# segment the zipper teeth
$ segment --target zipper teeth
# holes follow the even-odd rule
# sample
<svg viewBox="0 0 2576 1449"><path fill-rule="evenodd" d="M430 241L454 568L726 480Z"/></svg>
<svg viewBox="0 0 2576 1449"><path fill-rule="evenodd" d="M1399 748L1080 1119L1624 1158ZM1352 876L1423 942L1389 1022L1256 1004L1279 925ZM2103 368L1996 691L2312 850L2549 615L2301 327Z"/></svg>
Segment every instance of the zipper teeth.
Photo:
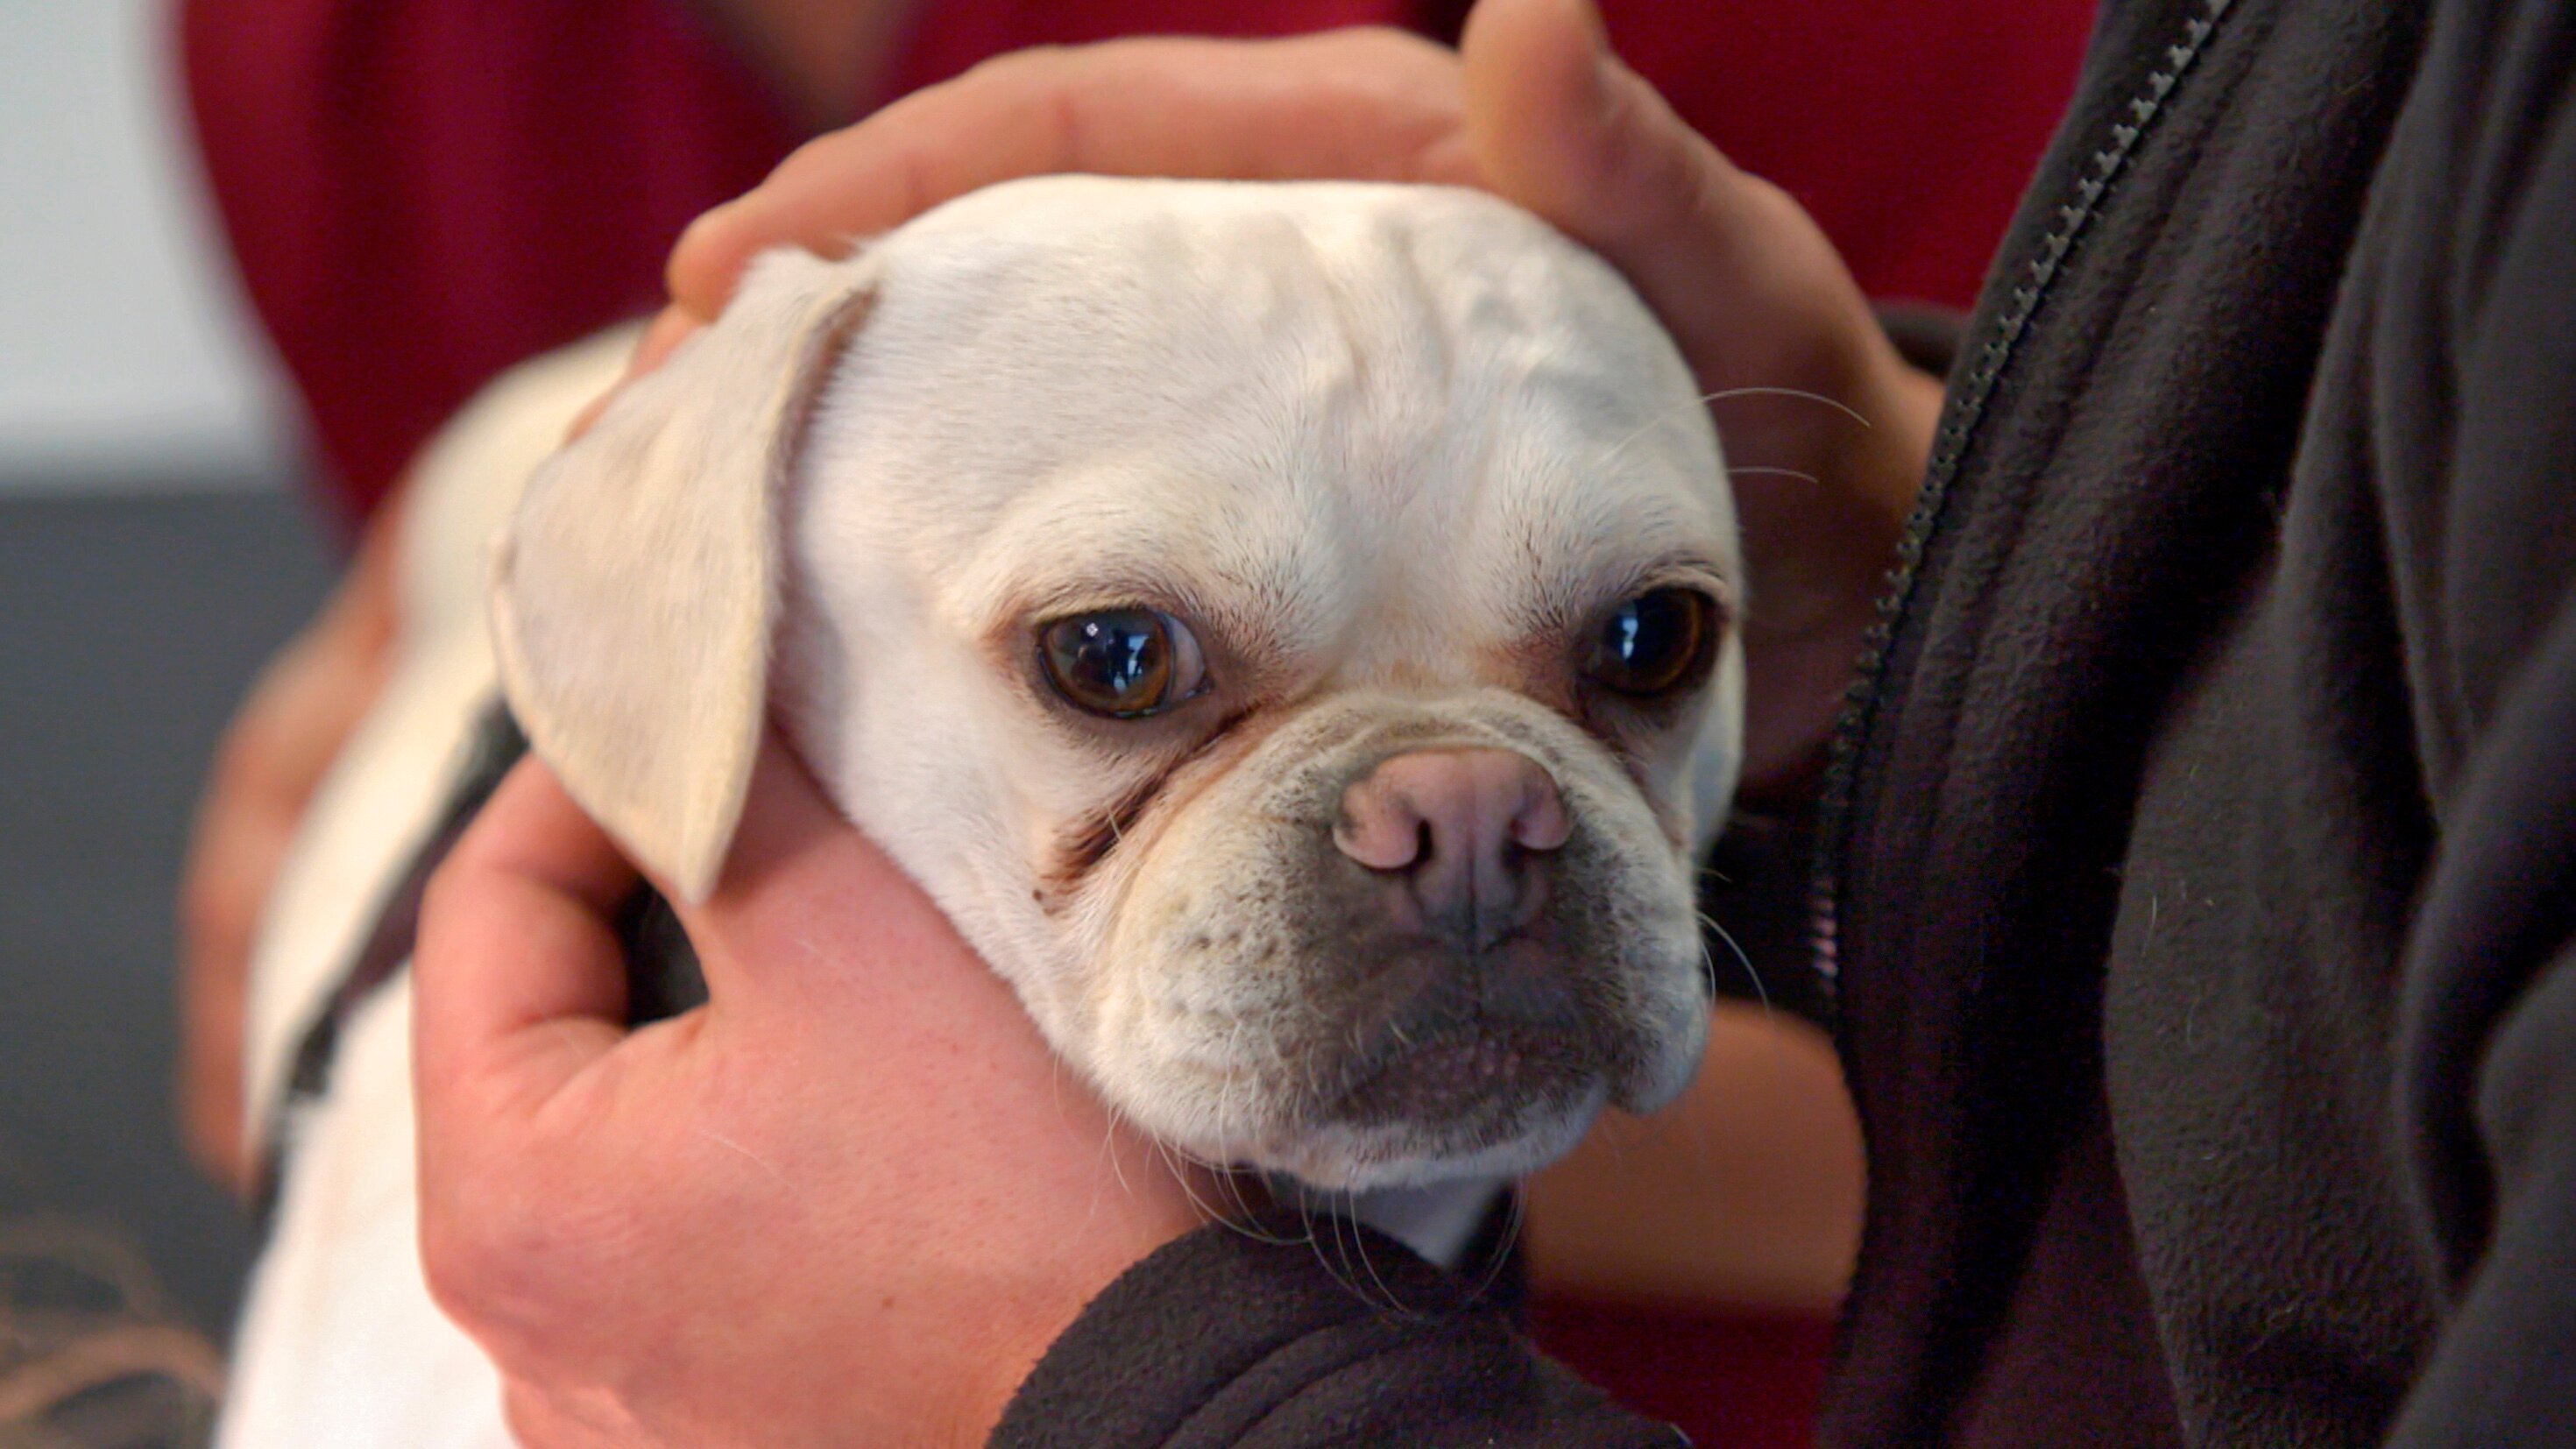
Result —
<svg viewBox="0 0 2576 1449"><path fill-rule="evenodd" d="M2200 13L2185 19L2183 40L2166 48L2164 65L2153 72L2110 129L2108 142L2091 155L2069 201L2057 207L2057 224L2043 238L1991 334L1960 381L1940 427L1922 484L1864 641L1863 654L1833 729L1827 771L1821 788L1811 891L1810 946L1825 1008L1833 1014L1839 999L1839 868L1848 843L1860 745L1875 715L1892 640L1912 601L1926 545L1937 526L1951 485L2002 373L2065 260L2182 76L2191 68L2235 0L2201 0Z"/></svg>

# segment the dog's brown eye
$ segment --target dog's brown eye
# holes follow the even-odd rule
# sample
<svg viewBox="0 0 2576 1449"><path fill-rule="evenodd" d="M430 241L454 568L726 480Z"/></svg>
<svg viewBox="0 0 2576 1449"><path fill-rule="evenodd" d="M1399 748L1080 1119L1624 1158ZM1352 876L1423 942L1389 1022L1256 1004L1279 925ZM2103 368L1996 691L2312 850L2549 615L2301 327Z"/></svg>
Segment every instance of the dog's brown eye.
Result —
<svg viewBox="0 0 2576 1449"><path fill-rule="evenodd" d="M1670 694L1700 681L1713 657L1717 632L1716 605L1705 593L1670 586L1652 590L1620 605L1607 616L1595 641L1587 673L1617 694L1650 699Z"/></svg>
<svg viewBox="0 0 2576 1449"><path fill-rule="evenodd" d="M1043 625L1039 631L1040 659L1050 683L1068 702L1090 713L1126 720L1151 715L1205 692L1205 666L1197 641L1179 620L1158 611L1138 608L1109 610L1071 616Z"/></svg>

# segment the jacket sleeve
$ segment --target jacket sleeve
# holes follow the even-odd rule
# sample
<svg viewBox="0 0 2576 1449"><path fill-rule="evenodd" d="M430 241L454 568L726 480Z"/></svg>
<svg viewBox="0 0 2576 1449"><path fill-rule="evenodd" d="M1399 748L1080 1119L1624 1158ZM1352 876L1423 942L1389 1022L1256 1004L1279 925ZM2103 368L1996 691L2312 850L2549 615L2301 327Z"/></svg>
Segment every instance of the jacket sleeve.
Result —
<svg viewBox="0 0 2576 1449"><path fill-rule="evenodd" d="M2415 181L2374 200L2416 218L2415 246L2395 253L2430 265L2387 279L2401 325L2381 351L2384 482L2403 491L2419 460L2438 504L2419 513L2439 539L2435 643L2417 680L2419 729L2447 768L2432 780L2441 840L2410 931L2400 1006L2399 1127L2447 1312L2390 1442L2399 1446L2576 1444L2576 265L2576 21L2559 6L2440 11L2419 93ZM2384 420L2412 409L2416 423L2393 429Z"/></svg>
<svg viewBox="0 0 2576 1449"><path fill-rule="evenodd" d="M2478 780L2463 805L2464 826L2438 869L2419 920L2409 982L2405 1121L2418 1160L2417 1195L2448 1290L2450 1312L2391 1442L2399 1446L2576 1444L2576 1086L2576 757L2576 610L2567 610L2484 750Z"/></svg>
<svg viewBox="0 0 2576 1449"><path fill-rule="evenodd" d="M1164 1248L1133 1268L1092 1303L1026 1379L989 1442L993 1449L1297 1449L1325 1445L1402 1445L1412 1449L1669 1449L1688 1443L1676 1429L1637 1417L1540 1355L1513 1331L1504 1312L1385 1237L1347 1226L1305 1225L1291 1217L1240 1228L1209 1226Z"/></svg>

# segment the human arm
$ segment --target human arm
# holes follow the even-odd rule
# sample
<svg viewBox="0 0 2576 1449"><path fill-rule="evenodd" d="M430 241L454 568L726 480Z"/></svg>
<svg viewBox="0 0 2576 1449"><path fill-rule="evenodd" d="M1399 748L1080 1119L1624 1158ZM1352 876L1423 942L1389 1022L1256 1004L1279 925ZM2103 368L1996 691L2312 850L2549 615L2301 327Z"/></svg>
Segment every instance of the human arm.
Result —
<svg viewBox="0 0 2576 1449"><path fill-rule="evenodd" d="M2391 1446L2564 1444L2576 1435L2576 1393L2564 1353L2576 1340L2576 1028L2576 815L2576 774L2566 767L2565 741L2576 731L2576 610L2567 610L2499 722L2432 883L2408 955L2404 1122L2415 1159L2414 1185L2445 1292L2446 1320L2390 1438Z"/></svg>
<svg viewBox="0 0 2576 1449"><path fill-rule="evenodd" d="M251 1165L243 1121L243 1055L249 960L258 921L293 836L325 773L383 686L398 633L396 543L401 511L399 490L375 515L338 586L315 617L268 662L226 728L196 811L178 894L180 1060L175 1092L182 1139L201 1169L236 1193L248 1191Z"/></svg>

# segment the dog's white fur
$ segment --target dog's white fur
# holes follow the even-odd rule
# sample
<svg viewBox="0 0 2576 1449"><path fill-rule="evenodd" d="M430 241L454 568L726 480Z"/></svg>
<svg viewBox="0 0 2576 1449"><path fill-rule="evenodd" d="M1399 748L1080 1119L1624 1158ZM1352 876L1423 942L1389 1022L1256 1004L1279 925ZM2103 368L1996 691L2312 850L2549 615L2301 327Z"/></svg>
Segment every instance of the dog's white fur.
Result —
<svg viewBox="0 0 2576 1449"><path fill-rule="evenodd" d="M458 541L496 525L568 416L613 374L616 342L537 365L464 416L424 465L408 569L414 620L396 682L333 776L273 907L252 1004L253 1120L275 1106L284 1060L443 792L454 742L497 671L537 750L619 841L682 896L702 896L719 876L765 719L775 716L834 801L915 876L1018 992L1054 1046L1118 1110L1179 1149L1339 1190L1403 1189L1524 1172L1570 1147L1605 1102L1651 1109L1687 1081L1707 1022L1691 873L1734 781L1742 670L1730 629L1707 686L1651 716L1585 694L1581 651L1606 610L1660 585L1742 601L1731 506L1706 413L1672 344L1606 265L1502 202L1450 189L1050 179L1002 186L941 208L838 263L785 254L761 261L722 320L617 399L589 435L537 471L503 536L487 649L478 598L456 587ZM1393 753L1434 745L1507 749L1538 763L1575 822L1556 885L1583 906L1560 948L1585 981L1581 1030L1610 1049L1571 1083L1450 1122L1327 1110L1353 1059L1354 958L1368 953L1364 888L1335 883L1330 826L1348 785ZM350 1023L326 1101L301 1115L275 1236L244 1320L229 1446L501 1444L490 1370L429 1305L413 1256L405 994L394 987ZM1035 664L1037 626L1072 612L1141 605L1182 619L1209 654L1209 694L1145 722L1088 718L1051 693Z"/></svg>

